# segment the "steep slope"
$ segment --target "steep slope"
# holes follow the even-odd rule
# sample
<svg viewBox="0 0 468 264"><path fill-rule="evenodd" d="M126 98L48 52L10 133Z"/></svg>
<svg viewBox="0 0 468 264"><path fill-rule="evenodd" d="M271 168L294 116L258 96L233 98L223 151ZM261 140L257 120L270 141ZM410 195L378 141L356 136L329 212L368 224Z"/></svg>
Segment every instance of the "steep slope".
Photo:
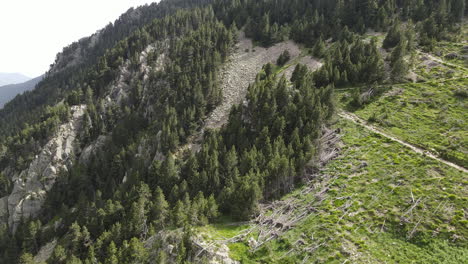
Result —
<svg viewBox="0 0 468 264"><path fill-rule="evenodd" d="M260 219L273 219L273 223L286 223L281 217L286 213L299 216L307 211L303 218L293 226L280 233L270 226L271 221L254 221L237 230L228 225L219 225L214 228L201 230L206 234L229 246L233 258L244 263L311 263L318 262L341 263L345 262L358 263L404 263L416 260L426 263L462 263L468 254L465 241L466 231L462 220L455 212L461 212L466 194L463 186L457 183L466 179L466 174L429 158L413 152L399 143L387 139L347 120L341 120L336 124L341 130L341 142L342 150L338 157L324 166L308 185L295 191L284 197L276 204L271 204ZM227 234L231 236L219 239L219 234Z"/></svg>
<svg viewBox="0 0 468 264"><path fill-rule="evenodd" d="M104 36L102 31L67 48L37 89L16 98L0 112L0 189L2 218L0 222L0 263L30 263L34 256L49 263L184 263L229 262L233 263L394 262L446 260L456 262L466 254L466 228L464 218L465 174L385 138L386 132L380 135L335 116L336 107L363 109L394 91L387 84L404 85L409 68L421 78L430 78L430 72L414 70L410 64L419 45L429 48L436 39L456 37L459 18L455 8L460 1L427 1L427 8L419 8L416 2L375 2L361 7L357 1L218 0L210 1L170 0L131 11ZM370 38L363 34L371 27L376 31L389 31ZM451 67L434 68L439 77L450 73ZM398 23L397 17L414 19L419 24ZM184 151L190 144L197 145L196 151ZM239 31L246 34L236 42ZM392 256L384 255L388 247Z"/></svg>
<svg viewBox="0 0 468 264"><path fill-rule="evenodd" d="M44 76L39 76L23 83L0 86L0 109L9 101L11 100L17 95L27 91L33 90L38 83L42 80Z"/></svg>
<svg viewBox="0 0 468 264"><path fill-rule="evenodd" d="M8 226L14 231L23 219L33 218L37 216L46 198L47 192L51 190L57 178L63 171L67 171L76 159L76 154L79 153L79 142L77 142L79 132L82 128L82 118L85 112L86 106L82 105L71 107L71 114L70 121L60 126L57 131L42 149L40 153L32 160L28 168L12 176L13 189L10 195L0 199L3 208L0 211L0 219L8 219Z"/></svg>
<svg viewBox="0 0 468 264"><path fill-rule="evenodd" d="M466 190L464 182L468 175L466 168L447 160L447 156L443 156L426 146L439 142L438 137L449 135L452 142L460 142L450 150L464 153L463 139L454 135L465 132L464 111L458 111L466 102L462 91L467 84L465 68L435 58L440 67L427 73L424 66L411 69L427 79L418 84L400 83L388 89L381 95L357 107L348 91L356 87L340 89L338 96L341 108L355 113L339 112L335 126L339 128L341 140L338 144L342 150L338 156L320 169L306 186L287 195L277 202L265 204L261 214L249 223L226 223L198 229L215 245L228 245L231 251L231 257L244 263L348 263L403 263L417 261L424 263L462 263L468 255L466 244L465 208ZM371 90L376 90L376 86L366 85L359 95L366 94ZM427 53L420 59L424 61L435 56ZM412 132L427 126L432 129L416 133ZM444 116L443 120L433 117L438 116ZM457 157L466 158L466 153ZM429 140L422 141L423 136Z"/></svg>
<svg viewBox="0 0 468 264"><path fill-rule="evenodd" d="M131 8L115 21L91 36L81 39L64 48L62 52L58 53L55 61L44 78L48 81L41 83L39 87L26 97L20 96L13 101L10 106L6 106L0 113L0 137L9 135L10 136L18 132L22 129L22 124L39 122L35 117L41 116L36 113L44 112L45 106L51 106L56 104L62 100L63 95L75 88L78 83L84 82L83 77L93 70L94 66L98 63L98 59L105 55L108 51L133 34L135 38L139 38L141 31L145 25L151 24L154 19L162 18L171 15L181 10L204 6L213 1L211 0L163 0L137 8ZM35 115L31 115L30 112L35 112Z"/></svg>
<svg viewBox="0 0 468 264"><path fill-rule="evenodd" d="M377 134L384 136L384 137L397 142L411 149L416 153L425 155L429 157L456 169L467 174L468 170L451 162L447 161L436 156L432 154L426 150L415 146L403 141L398 139L383 132L371 125L367 124L365 120L361 119L353 114L344 112L337 114L341 117L351 121L357 124L361 125L366 128Z"/></svg>

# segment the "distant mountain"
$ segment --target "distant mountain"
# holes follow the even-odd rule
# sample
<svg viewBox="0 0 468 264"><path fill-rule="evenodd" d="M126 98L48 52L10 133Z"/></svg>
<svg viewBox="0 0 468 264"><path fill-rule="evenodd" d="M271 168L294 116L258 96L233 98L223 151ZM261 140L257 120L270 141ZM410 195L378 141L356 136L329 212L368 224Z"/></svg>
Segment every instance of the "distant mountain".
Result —
<svg viewBox="0 0 468 264"><path fill-rule="evenodd" d="M0 73L0 86L1 86L9 84L16 84L23 83L31 79L31 78L19 73Z"/></svg>
<svg viewBox="0 0 468 264"><path fill-rule="evenodd" d="M31 79L23 83L11 84L0 86L0 109L9 101L13 99L16 95L20 94L26 91L29 91L35 88L36 84L40 82L43 79L44 75Z"/></svg>

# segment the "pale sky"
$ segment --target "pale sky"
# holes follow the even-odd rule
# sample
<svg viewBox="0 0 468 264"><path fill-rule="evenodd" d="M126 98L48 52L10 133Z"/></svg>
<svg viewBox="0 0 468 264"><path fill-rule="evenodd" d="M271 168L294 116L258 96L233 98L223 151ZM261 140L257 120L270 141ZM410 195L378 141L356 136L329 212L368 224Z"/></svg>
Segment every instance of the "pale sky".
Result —
<svg viewBox="0 0 468 264"><path fill-rule="evenodd" d="M104 27L110 22L114 22L119 16L130 8L157 1L155 0L0 0L0 72L18 72L30 77L36 77L46 72L55 60L55 56L64 47L81 38L92 34Z"/></svg>

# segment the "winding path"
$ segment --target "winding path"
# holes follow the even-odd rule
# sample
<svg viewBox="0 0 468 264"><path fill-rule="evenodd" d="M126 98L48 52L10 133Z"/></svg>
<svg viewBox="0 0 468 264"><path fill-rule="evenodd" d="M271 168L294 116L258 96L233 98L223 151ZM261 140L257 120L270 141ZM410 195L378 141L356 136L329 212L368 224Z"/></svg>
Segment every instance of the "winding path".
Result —
<svg viewBox="0 0 468 264"><path fill-rule="evenodd" d="M467 169L451 162L443 159L422 148L418 147L407 142L401 140L382 131L374 126L367 124L367 122L354 114L347 112L343 111L337 114L343 118L351 121L359 125L364 127L369 130L391 140L399 143L409 148L413 151L420 154L424 155L447 165L451 167L459 170L463 172L468 173Z"/></svg>

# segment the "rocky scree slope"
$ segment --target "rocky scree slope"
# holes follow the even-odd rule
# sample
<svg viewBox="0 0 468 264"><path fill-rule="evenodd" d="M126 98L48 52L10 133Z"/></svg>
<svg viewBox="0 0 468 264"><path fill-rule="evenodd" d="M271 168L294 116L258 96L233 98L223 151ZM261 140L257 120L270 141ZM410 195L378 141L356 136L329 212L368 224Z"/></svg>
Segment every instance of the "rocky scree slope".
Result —
<svg viewBox="0 0 468 264"><path fill-rule="evenodd" d="M187 150L199 151L203 133L207 129L218 129L227 123L230 111L233 106L242 103L245 99L250 84L254 82L257 75L261 70L264 65L270 63L274 64L279 56L285 51L289 52L291 58L282 73L289 79L290 79L296 65L301 64L307 65L312 72L319 69L323 64L318 60L308 55L302 54L300 46L295 42L290 40L278 43L270 47L255 46L252 40L246 37L244 32L239 32L238 41L232 53L227 62L221 70L219 78L223 95L222 103L214 109L208 116L204 122L202 129L188 140L189 143L179 149L176 156Z"/></svg>

